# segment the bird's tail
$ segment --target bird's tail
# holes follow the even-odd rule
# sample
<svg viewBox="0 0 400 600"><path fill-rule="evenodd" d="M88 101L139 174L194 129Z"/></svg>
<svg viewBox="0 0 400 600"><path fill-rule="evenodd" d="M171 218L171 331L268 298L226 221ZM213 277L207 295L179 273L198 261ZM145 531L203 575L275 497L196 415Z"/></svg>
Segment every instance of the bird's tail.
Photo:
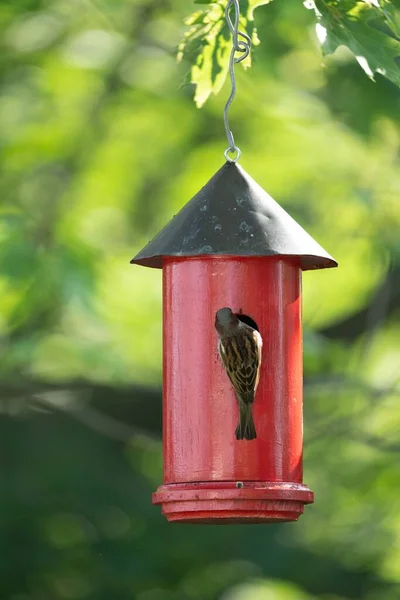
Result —
<svg viewBox="0 0 400 600"><path fill-rule="evenodd" d="M250 403L246 403L242 401L239 401L239 424L236 429L235 433L237 441L242 439L251 440L256 438L256 432L252 414L252 408Z"/></svg>

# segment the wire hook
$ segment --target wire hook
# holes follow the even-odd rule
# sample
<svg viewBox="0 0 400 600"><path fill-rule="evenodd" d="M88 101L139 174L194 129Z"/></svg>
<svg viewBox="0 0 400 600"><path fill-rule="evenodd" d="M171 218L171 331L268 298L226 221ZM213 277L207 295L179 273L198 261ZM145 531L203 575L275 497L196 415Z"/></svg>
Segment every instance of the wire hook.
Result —
<svg viewBox="0 0 400 600"><path fill-rule="evenodd" d="M240 13L239 0L228 0L225 10L225 17L232 36L232 47L229 62L229 70L231 82L231 93L224 108L224 122L226 135L228 143L228 147L224 154L225 158L230 162L237 162L240 157L241 151L235 144L234 137L229 125L229 117L228 112L236 93L236 83L234 69L235 64L241 62L249 55L251 47L251 40L249 36L238 29L239 25L239 19ZM231 19L230 13L232 5L234 8L234 20ZM234 153L237 155L233 158L229 157L229 153ZM241 52L240 56L235 57L235 52Z"/></svg>

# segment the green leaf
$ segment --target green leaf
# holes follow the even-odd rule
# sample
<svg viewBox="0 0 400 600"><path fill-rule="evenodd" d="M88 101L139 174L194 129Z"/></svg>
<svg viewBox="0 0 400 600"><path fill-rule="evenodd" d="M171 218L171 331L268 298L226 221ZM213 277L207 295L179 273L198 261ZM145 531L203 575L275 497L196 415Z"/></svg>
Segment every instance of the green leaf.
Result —
<svg viewBox="0 0 400 600"><path fill-rule="evenodd" d="M189 28L178 48L178 61L185 60L191 65L185 83L190 83L196 85L195 100L197 107L202 107L209 97L211 93L216 94L221 90L228 73L229 56L232 45L230 33L225 18L225 8L228 0L219 0L210 2L209 0L195 0L195 4L208 4L207 8L198 11L192 14L186 21ZM244 0L241 4L240 30L248 32L254 46L259 43L253 17L254 10L259 6L266 4L271 0ZM243 67L248 68L251 64L250 56L242 62Z"/></svg>
<svg viewBox="0 0 400 600"><path fill-rule="evenodd" d="M305 7L314 9L318 21L316 27L324 55L333 54L340 45L346 45L354 55L361 67L370 78L374 80L374 74L379 73L400 87L400 41L394 8L388 0L370 0L348 1L330 0L316 0L315 4L312 0L305 3Z"/></svg>
<svg viewBox="0 0 400 600"><path fill-rule="evenodd" d="M317 33L324 55L333 54L337 48L343 45L349 48L364 71L372 80L377 72L400 87L400 28L396 20L396 14L393 4L388 0L305 0L304 5L315 12L317 20ZM231 38L224 14L227 0L194 0L194 4L202 4L207 6L197 11L186 20L188 29L178 49L178 60L188 62L190 66L185 82L193 84L196 88L194 97L197 107L202 107L211 94L218 94L227 78ZM250 36L253 47L260 44L254 22L254 10L260 6L268 4L270 0L242 0L240 4L240 29ZM251 55L241 64L245 69L251 65Z"/></svg>

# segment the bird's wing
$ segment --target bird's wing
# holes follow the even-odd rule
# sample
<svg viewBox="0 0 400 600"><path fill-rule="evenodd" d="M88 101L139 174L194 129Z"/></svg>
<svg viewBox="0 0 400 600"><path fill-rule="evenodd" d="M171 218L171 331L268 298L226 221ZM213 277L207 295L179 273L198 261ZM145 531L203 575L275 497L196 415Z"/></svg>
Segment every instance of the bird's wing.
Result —
<svg viewBox="0 0 400 600"><path fill-rule="evenodd" d="M255 330L249 327L242 327L237 335L219 341L219 352L222 362L237 395L245 402L252 402L258 384L261 361L262 339L260 334Z"/></svg>

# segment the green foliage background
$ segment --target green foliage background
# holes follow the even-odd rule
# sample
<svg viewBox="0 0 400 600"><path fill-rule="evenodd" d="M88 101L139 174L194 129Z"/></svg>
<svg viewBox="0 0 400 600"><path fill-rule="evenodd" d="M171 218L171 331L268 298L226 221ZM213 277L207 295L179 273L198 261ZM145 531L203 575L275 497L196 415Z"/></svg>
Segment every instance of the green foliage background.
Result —
<svg viewBox="0 0 400 600"><path fill-rule="evenodd" d="M260 44L254 49L252 70L238 69L238 92L230 122L243 155L242 166L340 262L340 269L304 274L305 368L305 480L316 493L316 502L296 524L260 527L200 527L168 525L150 501L152 492L161 481L161 280L159 271L129 266L129 260L222 165L225 144L221 111L229 91L218 78L219 96L211 95L200 112L193 106L194 86L178 87L194 64L188 54L177 64L176 49L188 31L183 21L197 7L173 0L21 0L0 3L2 41L0 95L0 349L0 598L6 600L90 599L99 600L317 600L394 600L400 597L399 438L400 243L399 92L394 80L375 72L375 83L365 76L350 51L342 46L323 61L315 33L315 14L294 0L276 0L254 12ZM211 82L202 80L207 97ZM326 52L336 50L331 37ZM218 61L226 55L222 44Z"/></svg>

